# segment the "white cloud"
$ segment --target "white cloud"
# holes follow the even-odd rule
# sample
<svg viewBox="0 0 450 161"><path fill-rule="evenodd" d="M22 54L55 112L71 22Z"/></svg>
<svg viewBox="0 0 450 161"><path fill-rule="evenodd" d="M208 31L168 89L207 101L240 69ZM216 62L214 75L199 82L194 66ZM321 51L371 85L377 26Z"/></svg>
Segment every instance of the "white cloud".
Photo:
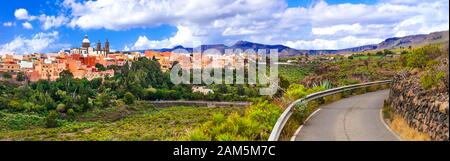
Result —
<svg viewBox="0 0 450 161"><path fill-rule="evenodd" d="M123 50L124 51L130 51L130 49L126 44Z"/></svg>
<svg viewBox="0 0 450 161"><path fill-rule="evenodd" d="M357 44L363 45L394 36L402 36L412 34L420 34L449 29L449 0L381 0L375 4L352 4L348 3L330 4L323 0L319 0L307 7L288 7L285 1L263 0L155 0L151 1L139 0L108 0L86 1L64 0L63 5L68 11L68 15L53 16L42 14L38 16L29 15L28 10L21 8L16 10L14 14L17 19L31 21L36 19L41 22L41 28L45 30L66 25L74 28L91 29L125 30L133 28L149 28L165 24L177 27L178 31L171 37L160 40L151 40L146 36L142 35L138 37L136 42L127 48L132 49L158 48L179 45L190 46L194 40L201 40L203 44L218 43L232 43L238 40L245 40L271 44L283 44L298 48L342 48L351 47Z"/></svg>
<svg viewBox="0 0 450 161"><path fill-rule="evenodd" d="M347 24L342 25L338 25L327 27L322 27L312 28L312 33L316 35L333 35L339 32L360 32L362 29L363 27L358 23L356 23L352 25L345 25Z"/></svg>
<svg viewBox="0 0 450 161"><path fill-rule="evenodd" d="M38 20L42 23L41 24L42 29L46 30L50 29L54 27L59 27L67 23L68 23L69 19L63 15L53 16L49 16L45 14L40 14L42 15L36 16L30 15L26 9L21 8L17 9L16 9L14 14L17 20L27 20L29 21ZM31 24L28 22L23 23L23 25L24 27L28 29L32 28ZM26 23L26 27L25 27L25 23Z"/></svg>
<svg viewBox="0 0 450 161"><path fill-rule="evenodd" d="M42 32L35 34L32 38L28 39L23 37L24 36L18 36L14 38L11 42L1 45L0 46L0 54L9 53L23 54L27 54L37 52L41 52L45 50L53 48L52 44L55 43L58 38L59 34L56 30L52 32L44 33ZM57 47L61 47L65 44L58 44Z"/></svg>
<svg viewBox="0 0 450 161"><path fill-rule="evenodd" d="M154 40L150 40L145 36L139 36L137 41L135 43L133 47L133 49L139 50L146 49L150 49L161 48L168 47L170 44L168 40L169 39L161 40L162 41ZM126 48L128 48L127 45Z"/></svg>
<svg viewBox="0 0 450 161"><path fill-rule="evenodd" d="M151 40L145 36L139 36L131 49L138 49L169 47L177 45L191 46L193 40L201 40L203 44L210 43L232 43L238 40L247 40L261 43L278 44L284 44L298 48L322 48L331 49L351 47L358 45L377 43L388 37L411 34L427 33L442 30L448 30L448 0L426 1L411 0L407 1L381 1L374 5L345 3L337 4L329 4L324 1L318 1L308 7L288 7L285 1L261 0L213 0L209 1L197 0L169 0L165 1L121 0L114 1L104 0L81 2L76 2L72 0L65 0L63 4L70 12L69 26L76 28L89 29L96 29L103 28L113 30L124 30L132 28L140 28L153 27L163 24L177 26L178 31L174 36L161 40Z"/></svg>
<svg viewBox="0 0 450 161"><path fill-rule="evenodd" d="M14 11L16 12L14 14L17 19L21 20L23 19L27 19L28 17L28 11L25 9L21 8Z"/></svg>
<svg viewBox="0 0 450 161"><path fill-rule="evenodd" d="M23 8L18 8L20 9L16 9L14 13L15 17L19 20L28 20L30 21L36 19L36 18L37 17L28 15L28 11L27 10Z"/></svg>
<svg viewBox="0 0 450 161"><path fill-rule="evenodd" d="M420 2L426 2L424 1L432 2L436 0L381 0L379 1L383 3L398 4L406 4L410 5L419 3Z"/></svg>
<svg viewBox="0 0 450 161"><path fill-rule="evenodd" d="M6 27L11 27L17 25L15 23L11 22L3 22L2 25Z"/></svg>
<svg viewBox="0 0 450 161"><path fill-rule="evenodd" d="M43 14L39 16L39 20L42 24L42 28L45 30L46 30L50 29L54 27L58 27L64 25L69 19L62 15L56 16L48 16L44 14Z"/></svg>
<svg viewBox="0 0 450 161"><path fill-rule="evenodd" d="M341 49L348 48L365 45L371 44L375 44L380 42L384 40L375 38L372 39L368 38L359 38L351 36L346 37L334 40L322 39L316 39L307 41L303 40L293 41L287 41L284 45L300 49Z"/></svg>
<svg viewBox="0 0 450 161"><path fill-rule="evenodd" d="M178 31L177 32L174 36L167 39L159 40L150 40L145 36L139 36L132 49L136 50L149 49L164 48L173 47L177 45L190 46L192 46L193 41L198 41L201 39L199 38L194 36L189 28L181 26L177 26Z"/></svg>
<svg viewBox="0 0 450 161"><path fill-rule="evenodd" d="M33 27L29 22L25 22L21 24L23 25L22 26L26 29L33 29Z"/></svg>

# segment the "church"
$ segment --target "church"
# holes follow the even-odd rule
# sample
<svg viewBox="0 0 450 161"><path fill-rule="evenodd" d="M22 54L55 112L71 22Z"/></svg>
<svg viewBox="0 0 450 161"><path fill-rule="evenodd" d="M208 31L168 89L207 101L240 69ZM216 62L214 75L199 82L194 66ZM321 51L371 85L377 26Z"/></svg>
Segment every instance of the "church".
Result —
<svg viewBox="0 0 450 161"><path fill-rule="evenodd" d="M82 57L95 56L99 56L101 55L106 56L109 52L109 43L107 38L103 50L102 47L100 40L97 43L97 44L96 48L90 47L90 40L89 40L87 35L85 35L83 41L82 39L82 43L81 48L74 48L70 50L70 54L80 54L84 56Z"/></svg>

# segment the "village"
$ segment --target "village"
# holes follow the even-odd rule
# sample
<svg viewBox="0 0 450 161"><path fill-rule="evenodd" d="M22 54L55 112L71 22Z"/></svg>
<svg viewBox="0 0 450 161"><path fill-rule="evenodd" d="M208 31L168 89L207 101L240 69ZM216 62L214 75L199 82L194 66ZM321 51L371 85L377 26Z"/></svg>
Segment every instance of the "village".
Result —
<svg viewBox="0 0 450 161"><path fill-rule="evenodd" d="M191 62L201 62L199 68L211 67L214 68L222 68L225 66L233 68L237 67L238 59L243 57L246 59L250 57L246 54L241 53L236 55L219 55L215 54L209 55L192 54L186 53L183 54L179 53L175 54L171 52L159 52L151 50L145 50L144 53L138 52L110 52L108 39L103 46L99 40L95 48L90 46L91 43L86 34L80 48L73 48L69 50L62 50L56 53L36 53L23 55L19 54L8 54L0 55L0 79L17 79L18 76L31 82L35 82L39 80L47 80L54 81L59 78L60 73L66 70L72 73L73 77L77 79L84 79L91 80L95 78L114 77L114 70L107 67L112 66L122 66L128 63L129 65L141 57L145 57L149 59L158 61L163 72L167 71L171 68L175 61L180 64L182 69L189 69L198 67Z"/></svg>

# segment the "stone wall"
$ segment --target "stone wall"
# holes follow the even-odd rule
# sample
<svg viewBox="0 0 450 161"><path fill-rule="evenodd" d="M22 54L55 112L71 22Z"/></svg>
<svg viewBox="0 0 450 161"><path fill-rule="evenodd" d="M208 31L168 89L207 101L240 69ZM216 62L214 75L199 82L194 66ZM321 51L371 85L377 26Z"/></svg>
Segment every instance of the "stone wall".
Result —
<svg viewBox="0 0 450 161"><path fill-rule="evenodd" d="M394 77L389 98L387 102L394 109L395 113L403 117L411 127L430 136L432 140L449 140L449 96L448 89L436 89L426 90L422 88L419 82L420 72L416 71L405 71L398 74Z"/></svg>

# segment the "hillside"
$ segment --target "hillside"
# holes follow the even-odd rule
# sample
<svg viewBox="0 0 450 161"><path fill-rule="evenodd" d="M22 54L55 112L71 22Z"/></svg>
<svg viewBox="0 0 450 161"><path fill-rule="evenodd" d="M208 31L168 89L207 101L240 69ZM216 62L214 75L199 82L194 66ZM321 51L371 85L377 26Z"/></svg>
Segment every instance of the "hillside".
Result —
<svg viewBox="0 0 450 161"><path fill-rule="evenodd" d="M434 32L429 34L409 35L411 36L389 38L378 44L365 45L361 46L343 49L335 50L306 50L290 48L290 47L282 45L270 45L257 43L246 41L239 41L229 47L223 44L203 45L201 47L202 51L209 49L216 49L224 53L225 49L240 49L244 50L249 49L254 49L255 51L259 49L276 49L280 52L279 55L281 57L287 57L306 54L310 55L323 54L335 54L351 52L360 52L372 50L392 49L397 48L404 47L406 48L410 46L412 47L428 45L429 44L448 42L449 38L449 31L443 31L439 32ZM188 48L181 46L176 46L172 48L154 49L149 49L151 50L160 52L173 51L177 49L184 49L189 52L193 52L193 48Z"/></svg>

